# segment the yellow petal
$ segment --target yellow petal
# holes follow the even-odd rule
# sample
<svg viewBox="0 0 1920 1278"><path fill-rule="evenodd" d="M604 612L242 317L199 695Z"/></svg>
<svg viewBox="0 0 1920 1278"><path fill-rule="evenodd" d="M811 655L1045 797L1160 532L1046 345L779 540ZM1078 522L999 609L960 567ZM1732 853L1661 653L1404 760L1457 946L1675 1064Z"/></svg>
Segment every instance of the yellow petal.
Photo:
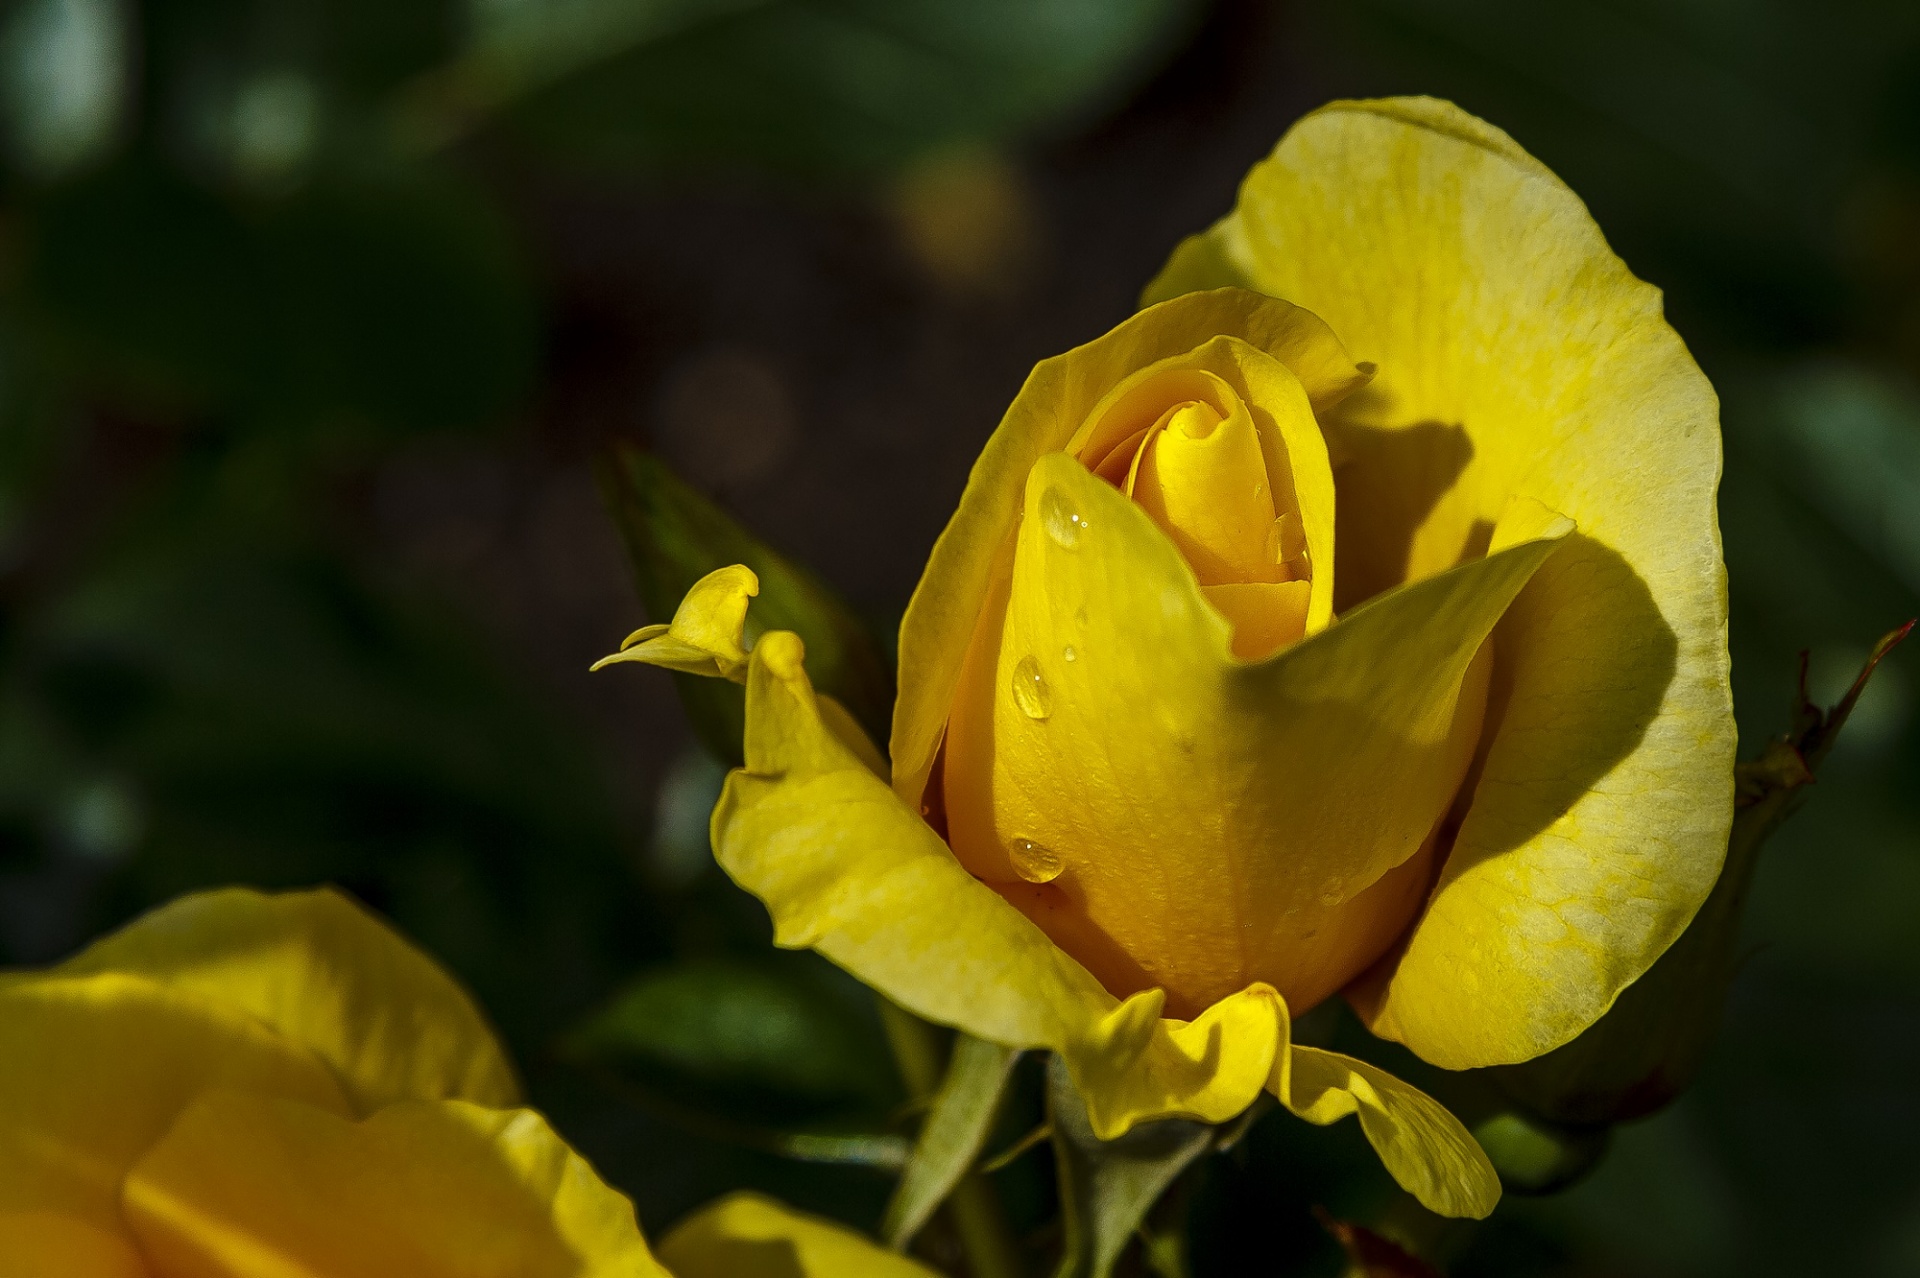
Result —
<svg viewBox="0 0 1920 1278"><path fill-rule="evenodd" d="M731 775L714 816L714 844L722 866L769 907L781 946L814 948L916 1015L1003 1045L1058 1051L1087 1104L1095 1133L1110 1140L1139 1122L1173 1115L1219 1123L1238 1115L1274 1077L1288 1041L1286 1007L1272 989L1256 985L1225 998L1189 1023L1161 1017L1164 995L1148 990L1121 1003L1002 897L966 872L936 835L821 724L800 660L796 636L773 631L756 645L748 685L747 767ZM1465 1134L1429 1100L1418 1125L1398 1120L1418 1092L1376 1071L1367 1075L1383 1103L1359 1109L1388 1161L1389 1170L1439 1211L1479 1202L1485 1185L1446 1186L1440 1180L1461 1163L1452 1151ZM1336 1118L1323 1100L1315 1122Z"/></svg>
<svg viewBox="0 0 1920 1278"><path fill-rule="evenodd" d="M114 1232L91 1225L76 1217L47 1212L0 1212L0 1278L148 1278L148 1269L131 1242Z"/></svg>
<svg viewBox="0 0 1920 1278"><path fill-rule="evenodd" d="M1329 328L1314 315L1286 303L1237 290L1186 295L1140 313L1101 338L1036 366L975 464L957 510L937 542L903 620L900 639L900 676L890 749L896 791L915 806L924 792L979 612L1020 511L1026 476L1041 455L1065 448L1104 397L1138 371L1196 349L1221 334L1232 334L1285 367L1299 383L1313 412L1324 411L1366 380Z"/></svg>
<svg viewBox="0 0 1920 1278"><path fill-rule="evenodd" d="M742 564L715 569L695 583L677 609L670 625L646 627L629 636L619 652L596 661L591 670L622 662L639 662L685 673L743 681L747 656L741 642L750 599L759 593L758 577Z"/></svg>
<svg viewBox="0 0 1920 1278"><path fill-rule="evenodd" d="M879 1246L846 1227L799 1212L753 1193L737 1193L705 1208L675 1228L661 1243L659 1256L677 1278L934 1278L935 1271Z"/></svg>
<svg viewBox="0 0 1920 1278"><path fill-rule="evenodd" d="M999 649L968 668L946 737L946 819L954 854L979 877L1007 884L1008 848L1045 847L1053 871L1040 889L1015 889L1009 897L1117 993L1162 986L1174 1015L1190 1016L1259 980L1275 985L1293 1008L1311 1007L1368 965L1412 917L1418 896L1361 897L1416 853L1452 802L1477 740L1484 680L1468 673L1496 621L1571 526L1527 508L1513 547L1381 598L1256 666L1232 655L1225 621L1213 611L1175 548L1141 509L1068 456L1042 457L1030 475ZM1079 513L1086 530L1070 540L1054 535L1059 510ZM1372 905L1396 902L1392 916L1373 919Z"/></svg>
<svg viewBox="0 0 1920 1278"><path fill-rule="evenodd" d="M1311 583L1306 581L1230 583L1205 586L1201 590L1206 600L1228 620L1233 628L1232 651L1237 658L1249 661L1260 660L1285 645L1294 642L1306 633Z"/></svg>
<svg viewBox="0 0 1920 1278"><path fill-rule="evenodd" d="M712 819L715 854L732 877L768 905L780 946L814 948L917 1015L1007 1045L1059 1050L1085 1093L1097 1132L1114 1136L1139 1119L1179 1114L1218 1122L1235 1116L1258 1094L1271 1064L1274 1034L1231 1036L1212 1028L1238 1018L1222 1013L1197 1032L1151 1015L1111 1020L1120 1003L1006 900L965 871L935 833L822 724L792 634L771 631L755 648L748 686L746 768L731 775Z"/></svg>
<svg viewBox="0 0 1920 1278"><path fill-rule="evenodd" d="M58 970L70 974L117 972L139 975L250 1017L307 1049L332 1068L362 1114L397 1099L457 1097L491 1105L514 1104L519 1092L511 1067L473 1000L436 962L345 897L329 889L271 895L237 888L190 895L168 904L89 947Z"/></svg>
<svg viewBox="0 0 1920 1278"><path fill-rule="evenodd" d="M1165 994L1157 988L1134 995L1104 1017L1082 1041L1069 1044L1066 1054L1097 1137L1117 1139L1137 1123L1176 1115L1219 1123L1241 1112L1262 1087L1284 1042L1286 1010L1278 994L1268 986L1257 984L1219 1000L1190 1022L1162 1018Z"/></svg>
<svg viewBox="0 0 1920 1278"><path fill-rule="evenodd" d="M1305 385L1286 364L1238 337L1218 336L1123 378L1091 412L1063 449L1105 479L1109 441L1131 437L1135 421L1149 420L1123 488L1172 536L1204 585L1238 581L1280 581L1311 574L1305 632L1322 630L1333 619L1336 493L1326 447ZM1171 492L1157 471L1168 410L1185 400L1207 405L1220 427L1193 446L1174 446L1187 457L1174 463ZM1069 515L1043 512L1064 533L1078 532Z"/></svg>
<svg viewBox="0 0 1920 1278"><path fill-rule="evenodd" d="M1132 495L1177 544L1203 583L1267 580L1279 569L1268 551L1269 533L1275 521L1274 496L1268 486L1258 432L1244 404L1236 402L1226 418L1203 404L1191 404L1170 414L1166 426L1153 432L1144 445Z"/></svg>
<svg viewBox="0 0 1920 1278"><path fill-rule="evenodd" d="M1720 461L1716 397L1662 314L1660 296L1615 258L1578 197L1498 130L1442 101L1339 102L1304 119L1248 177L1232 214L1180 250L1144 296L1149 303L1188 289L1240 285L1285 298L1324 317L1357 358L1378 364L1377 378L1332 415L1328 437L1350 460L1340 474L1342 580L1384 585L1432 574L1468 552L1516 494L1570 515L1580 529L1523 592L1499 631L1490 740L1476 793L1431 904L1401 960L1357 1000L1377 1030L1449 1069L1525 1060L1566 1042L1598 1017L1682 930L1716 879L1731 819L1734 740L1725 642L1726 588L1714 508ZM1349 521L1376 534L1348 538Z"/></svg>
<svg viewBox="0 0 1920 1278"><path fill-rule="evenodd" d="M124 1200L128 1222L157 1268L171 1278L333 1278L347 1274L404 1274L411 1278L670 1278L647 1251L626 1198L608 1188L532 1111L491 1109L458 1101L403 1102L356 1122L295 1102L217 1090L202 1097L128 1177Z"/></svg>
<svg viewBox="0 0 1920 1278"><path fill-rule="evenodd" d="M1357 1112L1363 1132L1395 1180L1430 1210L1446 1216L1482 1219L1490 1214L1500 1198L1500 1180L1485 1152L1456 1118L1432 1099L1373 1065L1336 1053L1295 1045L1276 1068L1272 1088L1284 1105L1298 1116L1322 1126Z"/></svg>
<svg viewBox="0 0 1920 1278"><path fill-rule="evenodd" d="M58 1213L108 1236L122 1236L118 1191L125 1175L201 1091L214 1085L291 1098L345 1114L350 1105L331 1072L314 1056L244 1013L141 976L106 973L16 976L0 985L0 1213Z"/></svg>

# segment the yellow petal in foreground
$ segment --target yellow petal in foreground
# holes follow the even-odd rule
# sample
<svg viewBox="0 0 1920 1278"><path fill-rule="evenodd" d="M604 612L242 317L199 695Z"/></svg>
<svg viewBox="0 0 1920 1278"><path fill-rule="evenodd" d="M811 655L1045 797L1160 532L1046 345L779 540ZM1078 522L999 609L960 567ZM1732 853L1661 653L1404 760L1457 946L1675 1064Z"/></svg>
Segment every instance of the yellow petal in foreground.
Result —
<svg viewBox="0 0 1920 1278"><path fill-rule="evenodd" d="M801 1213L752 1193L740 1193L719 1201L678 1226L660 1243L659 1254L676 1278L936 1278L933 1270L878 1246L842 1226Z"/></svg>
<svg viewBox="0 0 1920 1278"><path fill-rule="evenodd" d="M117 1231L89 1224L77 1217L46 1211L0 1211L0 1278L149 1278L147 1266L132 1244Z"/></svg>
<svg viewBox="0 0 1920 1278"><path fill-rule="evenodd" d="M313 1054L245 1015L137 975L104 972L87 975L40 974L0 984L0 1212L55 1212L105 1234L120 1235L120 1186L129 1169L165 1134L181 1111L207 1087L225 1087L297 1099L317 1109L346 1116L351 1106L332 1072Z"/></svg>
<svg viewBox="0 0 1920 1278"><path fill-rule="evenodd" d="M344 897L328 889L274 895L232 887L193 895L158 908L59 966L61 974L117 973L136 976L255 1019L324 1062L345 1086L356 1109L363 1114L398 1099L458 1098L500 1107L517 1103L519 1091L513 1072L486 1021L467 993L425 955Z"/></svg>
<svg viewBox="0 0 1920 1278"><path fill-rule="evenodd" d="M651 1256L626 1198L606 1185L533 1111L470 1102L457 1094L510 1095L514 1084L503 1054L465 993L427 957L338 894L326 890L275 895L234 889L189 897L154 912L51 971L0 973L0 1278L339 1278L343 1275L406 1275L410 1278L673 1278ZM825 1226L797 1217L792 1226L803 1251Z"/></svg>
<svg viewBox="0 0 1920 1278"><path fill-rule="evenodd" d="M456 1101L401 1103L356 1123L295 1102L219 1090L203 1096L134 1170L125 1188L125 1214L146 1255L170 1278L328 1278L343 1274L404 1274L416 1278L670 1278L646 1250L626 1199L609 1189L532 1111L491 1109Z"/></svg>
<svg viewBox="0 0 1920 1278"><path fill-rule="evenodd" d="M995 891L966 872L943 842L821 722L796 636L776 631L763 637L753 652L748 683L746 768L731 775L712 820L716 853L729 874L768 905L782 946L814 948L911 1011L1002 1044L1059 1052L1088 1105L1095 1133L1115 1137L1141 1121L1173 1115L1220 1123L1237 1115L1275 1078L1276 1061L1288 1050L1285 1007L1273 990L1257 985L1219 1002L1191 1022L1162 1018L1163 992L1147 991L1121 1002ZM1467 1166L1472 1138L1451 1119L1433 1127L1402 1127L1402 1110L1381 1108L1367 1134L1376 1144L1430 1150L1422 1167L1445 1169ZM1434 1211L1474 1214L1498 1192L1493 1182L1451 1183L1443 1171L1416 1177L1405 1158L1388 1167Z"/></svg>
<svg viewBox="0 0 1920 1278"><path fill-rule="evenodd" d="M1564 1043L1597 1018L1682 930L1716 880L1731 819L1734 740L1725 638L1726 588L1714 508L1720 456L1715 395L1662 314L1659 292L1630 275L1574 194L1502 132L1444 102L1416 98L1336 103L1302 120L1246 179L1233 213L1179 249L1144 298L1147 303L1231 284L1285 298L1322 316L1356 359L1378 365L1376 380L1323 419L1338 465L1341 607L1455 564L1520 493L1572 518L1579 528L1520 594L1497 632L1488 738L1476 790L1431 900L1403 950L1354 994L1374 1029L1450 1069L1526 1060Z"/></svg>

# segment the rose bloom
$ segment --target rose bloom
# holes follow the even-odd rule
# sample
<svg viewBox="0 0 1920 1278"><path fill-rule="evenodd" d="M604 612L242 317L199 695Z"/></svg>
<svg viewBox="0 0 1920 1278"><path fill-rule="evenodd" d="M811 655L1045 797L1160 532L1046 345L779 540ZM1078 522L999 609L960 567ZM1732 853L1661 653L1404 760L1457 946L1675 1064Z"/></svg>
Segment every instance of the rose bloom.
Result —
<svg viewBox="0 0 1920 1278"><path fill-rule="evenodd" d="M731 1278L754 1274L931 1278L931 1272L842 1229L748 1194L725 1199L685 1222L651 1255L627 1198L605 1185L534 1111L518 1106L518 1086L502 1051L466 994L429 959L339 895L324 891L268 896L238 889L190 896L158 910L49 971L0 973L0 1274L8 1278L286 1278L386 1274L428 1278Z"/></svg>
<svg viewBox="0 0 1920 1278"><path fill-rule="evenodd" d="M1682 931L1716 880L1731 820L1734 737L1725 644L1726 588L1714 507L1720 464L1716 398L1646 286L1611 253L1578 197L1498 130L1440 101L1335 103L1300 122L1247 178L1232 214L1179 247L1135 316L1102 338L1036 367L981 455L903 621L887 787L861 766L878 760L843 711L808 687L797 636L776 632L739 647L752 574L724 569L622 655L747 682L746 768L732 777L713 820L720 862L772 910L782 944L811 945L919 1014L1007 1044L1063 1054L1102 1135L1165 1114L1224 1121L1265 1088L1318 1123L1355 1111L1394 1175L1437 1211L1482 1215L1498 1192L1483 1155L1445 1110L1373 1066L1290 1042L1289 1018L1342 991L1372 1030L1451 1070L1528 1060L1577 1037Z"/></svg>

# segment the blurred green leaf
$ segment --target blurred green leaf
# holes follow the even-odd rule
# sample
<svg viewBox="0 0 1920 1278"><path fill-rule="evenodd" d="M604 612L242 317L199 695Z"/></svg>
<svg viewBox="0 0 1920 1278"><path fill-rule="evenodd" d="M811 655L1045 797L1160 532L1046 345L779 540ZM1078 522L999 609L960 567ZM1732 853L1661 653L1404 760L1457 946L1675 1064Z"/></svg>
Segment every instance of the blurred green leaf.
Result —
<svg viewBox="0 0 1920 1278"><path fill-rule="evenodd" d="M732 564L745 564L759 576L760 592L750 606L745 635L749 647L767 629L797 632L805 643L807 672L817 688L839 700L883 749L888 738L894 689L892 671L879 642L846 603L817 577L772 550L678 478L653 455L622 445L604 457L599 470L603 495L627 545L641 599L651 619L668 621L689 588L708 572ZM736 765L741 760L745 690L727 681L676 674L675 679L697 732L717 756Z"/></svg>
<svg viewBox="0 0 1920 1278"><path fill-rule="evenodd" d="M471 189L428 175L314 182L294 196L257 205L225 196L145 159L133 158L51 192L32 210L26 278L35 312L51 321L69 365L150 414L224 417L269 424L351 421L391 432L491 424L515 406L531 385L539 350L534 304L509 233L495 211Z"/></svg>
<svg viewBox="0 0 1920 1278"><path fill-rule="evenodd" d="M904 1249L975 1164L998 1114L1021 1052L982 1040L957 1032L945 1076L933 1101L881 1226L881 1236L895 1249Z"/></svg>
<svg viewBox="0 0 1920 1278"><path fill-rule="evenodd" d="M1920 593L1920 394L1906 381L1854 363L1824 362L1795 370L1782 381L1777 406L1779 446L1769 459L1825 512L1914 591Z"/></svg>
<svg viewBox="0 0 1920 1278"><path fill-rule="evenodd" d="M827 986L809 977L807 963L695 959L647 971L627 984L608 1005L567 1035L561 1047L565 1057L660 1095L667 1102L711 1114L723 1121L807 1119L837 1112L883 1109L897 1098L884 1043L871 1019L863 1020Z"/></svg>
<svg viewBox="0 0 1920 1278"><path fill-rule="evenodd" d="M111 860L101 897L62 928L98 928L186 890L238 881L274 888L334 881L386 913L470 981L517 1046L544 1042L636 962L657 957L661 941L632 874L609 790L577 728L506 676L464 628L419 597L393 591L292 527L288 507L230 474L241 458L203 458L174 475L65 581L10 588L0 671L0 823L34 838L36 863L72 872Z"/></svg>
<svg viewBox="0 0 1920 1278"><path fill-rule="evenodd" d="M122 126L129 86L128 66L131 60L130 5L120 0L25 0L8 5L0 25L0 96L8 151L19 166L39 176L64 172L98 155Z"/></svg>
<svg viewBox="0 0 1920 1278"><path fill-rule="evenodd" d="M863 174L891 170L933 149L964 141L993 141L1085 117L1159 65L1199 6L1190 0L843 0L664 0L637 5L616 0L492 0L474 5L474 45L462 60L418 88L410 104L416 134L444 138L505 106L509 128L556 153L613 166L749 164L805 174Z"/></svg>

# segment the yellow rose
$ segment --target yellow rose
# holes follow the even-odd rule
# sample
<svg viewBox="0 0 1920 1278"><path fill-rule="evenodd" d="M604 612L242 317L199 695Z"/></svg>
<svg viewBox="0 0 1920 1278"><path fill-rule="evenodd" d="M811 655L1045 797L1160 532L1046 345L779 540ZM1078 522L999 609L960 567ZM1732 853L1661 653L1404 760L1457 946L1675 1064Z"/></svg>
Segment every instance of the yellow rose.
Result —
<svg viewBox="0 0 1920 1278"><path fill-rule="evenodd" d="M1439 1212L1484 1215L1498 1194L1485 1156L1443 1108L1372 1066L1289 1042L1289 1017L1342 989L1373 1030L1452 1070L1530 1059L1576 1037L1679 935L1716 880L1731 819L1734 739L1725 647L1725 584L1714 505L1720 463L1716 399L1647 287L1613 255L1577 197L1501 132L1443 102L1403 99L1333 105L1306 118L1252 171L1230 216L1180 247L1135 316L1101 339L1037 366L984 450L903 620L888 786L847 714L808 686L797 637L776 631L741 649L751 573L725 569L695 587L671 626L642 631L619 656L732 677L749 687L745 758L713 815L720 862L771 908L781 944L813 946L914 1012L991 1040L1062 1055L1102 1136L1169 1114L1223 1122L1265 1089L1312 1122L1355 1112L1394 1176Z"/></svg>
<svg viewBox="0 0 1920 1278"><path fill-rule="evenodd" d="M0 1278L325 1278L345 1274L525 1278L702 1278L862 1274L883 1278L927 1278L930 1272L838 1228L747 1195L721 1201L671 1233L654 1260L625 1197L606 1186L534 1111L517 1107L519 1089L505 1057L470 999L431 961L338 895L325 891L270 896L234 889L177 900L50 971L0 973Z"/></svg>

